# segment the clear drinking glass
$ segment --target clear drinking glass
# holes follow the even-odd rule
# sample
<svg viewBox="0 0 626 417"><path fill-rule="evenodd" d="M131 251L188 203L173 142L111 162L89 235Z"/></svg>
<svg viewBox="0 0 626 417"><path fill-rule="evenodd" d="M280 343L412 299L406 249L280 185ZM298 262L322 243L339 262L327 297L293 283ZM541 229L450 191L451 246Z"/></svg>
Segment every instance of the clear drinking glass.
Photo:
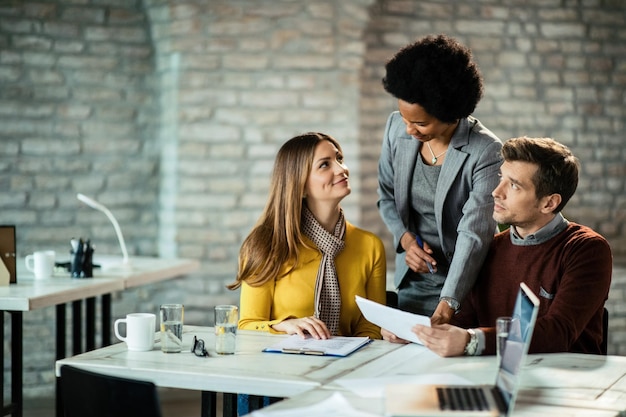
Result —
<svg viewBox="0 0 626 417"><path fill-rule="evenodd" d="M238 321L238 310L237 306L231 305L219 305L215 307L215 349L217 354L234 354L236 347L236 337Z"/></svg>
<svg viewBox="0 0 626 417"><path fill-rule="evenodd" d="M160 319L161 341L161 350L165 353L174 353L181 352L182 348L182 339L184 316L184 308L183 304L165 304L160 306Z"/></svg>
<svg viewBox="0 0 626 417"><path fill-rule="evenodd" d="M505 316L503 317L498 317L496 320L496 330L497 344L496 348L497 358L497 363L499 367L500 364L509 332L511 324L511 317Z"/></svg>

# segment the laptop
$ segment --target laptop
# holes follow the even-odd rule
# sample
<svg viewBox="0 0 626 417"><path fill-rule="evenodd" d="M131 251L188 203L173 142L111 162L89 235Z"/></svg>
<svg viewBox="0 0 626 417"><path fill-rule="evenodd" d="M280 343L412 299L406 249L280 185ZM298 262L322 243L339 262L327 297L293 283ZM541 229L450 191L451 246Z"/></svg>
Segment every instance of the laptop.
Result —
<svg viewBox="0 0 626 417"><path fill-rule="evenodd" d="M463 386L400 384L386 386L386 415L390 417L451 416L511 416L519 387L521 369L525 361L538 313L539 300L525 284L521 282L512 316L512 322L502 355L502 359L497 374L495 385Z"/></svg>

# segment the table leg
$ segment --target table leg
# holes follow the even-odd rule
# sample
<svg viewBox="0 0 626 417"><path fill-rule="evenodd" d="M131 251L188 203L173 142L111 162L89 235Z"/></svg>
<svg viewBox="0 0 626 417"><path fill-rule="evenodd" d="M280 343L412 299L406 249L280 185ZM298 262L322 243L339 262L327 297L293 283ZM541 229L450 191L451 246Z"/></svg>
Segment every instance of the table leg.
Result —
<svg viewBox="0 0 626 417"><path fill-rule="evenodd" d="M4 346L5 335L4 334L4 317L5 311L0 311L0 329L2 329L2 343L0 346L0 370L2 370L2 374L0 380L0 393L4 393ZM7 414L3 411L5 410L4 395L0 398L1 404L0 410L3 416Z"/></svg>
<svg viewBox="0 0 626 417"><path fill-rule="evenodd" d="M12 353L11 354L12 359L11 370L11 393L13 409L12 416L15 417L22 417L23 409L23 395L22 391L23 385L23 316L21 311L11 312Z"/></svg>
<svg viewBox="0 0 626 417"><path fill-rule="evenodd" d="M56 360L62 359L66 357L66 304L61 304L56 306ZM61 392L60 378L56 377L56 393L55 397L56 405L56 416L60 417L64 415Z"/></svg>
<svg viewBox="0 0 626 417"><path fill-rule="evenodd" d="M8 405L4 403L4 395L1 400L1 415L22 416L23 403L22 386L23 382L22 341L22 313L18 312L6 311L11 316L11 349L12 353L11 374L11 401ZM0 346L0 371L2 371L2 376L0 380L0 393L4 392L4 352L4 315L5 311L1 311L0 314L0 327L2 330L2 346Z"/></svg>
<svg viewBox="0 0 626 417"><path fill-rule="evenodd" d="M73 355L76 355L82 353L82 300L72 301L72 325L73 329L72 344L72 349Z"/></svg>
<svg viewBox="0 0 626 417"><path fill-rule="evenodd" d="M223 417L237 417L237 394L231 393L223 393Z"/></svg>
<svg viewBox="0 0 626 417"><path fill-rule="evenodd" d="M111 294L103 294L101 300L101 305L102 313L101 317L102 329L102 347L110 346L111 342Z"/></svg>
<svg viewBox="0 0 626 417"><path fill-rule="evenodd" d="M95 312L96 308L96 301L95 297L91 297L86 300L86 328L85 332L86 352L92 351L96 348L95 339L95 326L96 316Z"/></svg>
<svg viewBox="0 0 626 417"><path fill-rule="evenodd" d="M217 408L216 393L211 391L202 391L201 396L201 417L216 417L216 412Z"/></svg>

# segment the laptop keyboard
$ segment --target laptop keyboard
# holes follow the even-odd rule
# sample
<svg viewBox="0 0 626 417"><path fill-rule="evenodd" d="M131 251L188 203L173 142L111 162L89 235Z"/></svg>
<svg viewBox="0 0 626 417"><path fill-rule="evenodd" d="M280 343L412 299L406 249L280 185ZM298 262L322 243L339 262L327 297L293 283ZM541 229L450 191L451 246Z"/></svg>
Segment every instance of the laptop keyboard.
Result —
<svg viewBox="0 0 626 417"><path fill-rule="evenodd" d="M437 392L439 399L440 410L465 411L479 411L488 409L488 403L486 399L482 388L472 387L438 387Z"/></svg>

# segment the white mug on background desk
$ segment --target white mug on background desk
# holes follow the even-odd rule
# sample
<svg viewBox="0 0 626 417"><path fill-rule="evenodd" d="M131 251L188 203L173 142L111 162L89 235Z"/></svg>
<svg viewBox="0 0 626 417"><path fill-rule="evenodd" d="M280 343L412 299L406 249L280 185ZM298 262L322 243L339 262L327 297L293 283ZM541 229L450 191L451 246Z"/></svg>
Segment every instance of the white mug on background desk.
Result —
<svg viewBox="0 0 626 417"><path fill-rule="evenodd" d="M132 313L127 315L125 319L119 319L115 321L114 326L115 335L120 340L126 342L129 351L149 351L153 349L155 332L156 319L156 315L151 313ZM121 323L126 323L126 336L121 336L119 327Z"/></svg>
<svg viewBox="0 0 626 417"><path fill-rule="evenodd" d="M32 254L27 255L25 258L25 265L27 269L33 273L36 279L47 279L52 277L54 273L55 263L55 251L51 250L46 250L44 251L37 251Z"/></svg>

